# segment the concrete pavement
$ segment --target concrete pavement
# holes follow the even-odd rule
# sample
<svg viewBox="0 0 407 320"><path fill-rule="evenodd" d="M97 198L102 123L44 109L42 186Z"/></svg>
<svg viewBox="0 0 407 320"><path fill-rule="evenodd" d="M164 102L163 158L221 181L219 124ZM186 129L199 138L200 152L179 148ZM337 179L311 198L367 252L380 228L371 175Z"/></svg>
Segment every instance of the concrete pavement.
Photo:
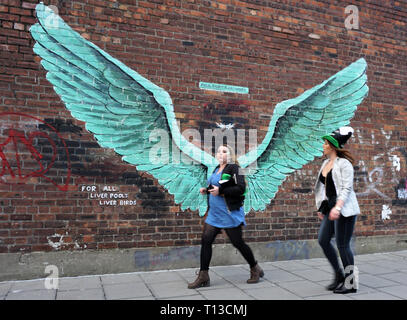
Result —
<svg viewBox="0 0 407 320"><path fill-rule="evenodd" d="M169 270L85 276L68 278L59 278L57 288L46 289L52 284L49 278L20 281L10 281L0 282L0 300L115 300L119 299L142 300L337 300L407 300L407 250L400 251L359 255L355 255L355 263L359 270L359 289L357 293L344 295L334 294L324 288L331 281L333 276L331 268L327 260L323 258L300 260L265 262L260 263L266 275L256 284L246 284L249 274L249 265L215 266L210 268L211 287L194 289L187 289L187 284L195 279L198 268L188 269Z"/></svg>

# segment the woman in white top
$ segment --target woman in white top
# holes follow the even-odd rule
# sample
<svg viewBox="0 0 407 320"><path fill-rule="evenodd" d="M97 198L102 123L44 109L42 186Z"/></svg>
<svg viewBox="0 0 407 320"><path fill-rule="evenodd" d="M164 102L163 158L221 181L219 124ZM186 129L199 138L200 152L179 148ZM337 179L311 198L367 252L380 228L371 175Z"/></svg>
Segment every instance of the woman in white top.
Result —
<svg viewBox="0 0 407 320"><path fill-rule="evenodd" d="M357 288L357 270L354 266L354 260L353 253L350 246L350 242L354 229L357 215L360 213L359 207L353 187L353 181L354 173L353 164L354 160L349 151L343 149L343 146L352 135L353 129L349 127L343 127L329 135L322 137L325 141L323 148L324 154L327 158L322 164L315 187L315 194L318 217L322 220L318 236L318 241L326 256L335 271L335 280L326 288L337 293L347 293L356 292ZM330 241L334 234L344 269L341 269L336 252Z"/></svg>

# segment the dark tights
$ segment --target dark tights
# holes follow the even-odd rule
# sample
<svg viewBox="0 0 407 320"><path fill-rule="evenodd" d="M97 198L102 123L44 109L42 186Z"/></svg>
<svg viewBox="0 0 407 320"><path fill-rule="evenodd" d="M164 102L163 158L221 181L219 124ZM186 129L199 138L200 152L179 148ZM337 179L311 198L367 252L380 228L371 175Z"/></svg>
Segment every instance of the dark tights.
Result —
<svg viewBox="0 0 407 320"><path fill-rule="evenodd" d="M209 270L209 266L212 255L212 245L217 235L221 230L221 228L218 228L205 223L202 237L201 246L201 259L200 257L201 265L200 270ZM235 248L237 248L249 264L252 269L257 263L254 258L252 251L248 245L244 241L242 237L242 228L240 224L238 227L232 228L226 228L224 229L227 235Z"/></svg>

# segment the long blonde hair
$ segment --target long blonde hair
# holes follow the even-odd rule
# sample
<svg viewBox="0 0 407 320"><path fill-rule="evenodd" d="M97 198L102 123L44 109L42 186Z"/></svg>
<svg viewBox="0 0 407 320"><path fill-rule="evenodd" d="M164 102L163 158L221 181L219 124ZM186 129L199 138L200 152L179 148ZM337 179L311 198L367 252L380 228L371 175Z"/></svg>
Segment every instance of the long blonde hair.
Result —
<svg viewBox="0 0 407 320"><path fill-rule="evenodd" d="M237 164L240 168L240 165L237 159L237 157L235 153L234 152L233 148L227 144L224 144L220 146L222 146L226 147L228 149L231 156L231 158L232 162L227 161L229 162L227 163L234 163ZM244 180L245 180L246 190L248 187L248 182L247 178L245 174L243 174ZM242 168L238 169L241 170L241 169Z"/></svg>
<svg viewBox="0 0 407 320"><path fill-rule="evenodd" d="M229 145L227 144L223 144L220 146L226 147L228 150L230 155L231 161L231 162L227 161L229 162L227 163L234 163L240 166L238 162L237 157L235 153L233 148Z"/></svg>

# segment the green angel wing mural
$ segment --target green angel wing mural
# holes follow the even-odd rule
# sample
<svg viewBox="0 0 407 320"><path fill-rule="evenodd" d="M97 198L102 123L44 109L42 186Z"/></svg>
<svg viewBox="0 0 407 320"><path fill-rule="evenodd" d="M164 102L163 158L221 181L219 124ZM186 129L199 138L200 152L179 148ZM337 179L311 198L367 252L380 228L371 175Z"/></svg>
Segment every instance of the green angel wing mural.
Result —
<svg viewBox="0 0 407 320"><path fill-rule="evenodd" d="M73 117L86 123L86 129L92 133L101 147L110 148L122 156L122 160L135 166L137 170L148 172L173 196L176 204L181 204L181 210L198 210L202 217L207 209L207 199L198 192L199 188L205 186L208 178L217 164L215 158L186 140L178 127L171 98L167 92L111 56L70 28L52 9L40 3L36 7L38 22L29 29L36 42L33 51L42 58L41 64L48 71L46 77L71 113ZM264 209L274 197L279 187L287 176L322 154L322 141L320 137L349 123L357 107L368 93L365 59L360 59L327 80L295 98L281 102L275 108L266 136L259 146L238 159L242 167L251 169L247 175L248 186L245 203L245 213ZM161 149L161 156L165 155L166 161L154 161L153 152L158 141L149 134L156 129L166 132L170 140L166 149ZM179 153L186 161L173 158Z"/></svg>
<svg viewBox="0 0 407 320"><path fill-rule="evenodd" d="M255 164L254 168L247 173L248 187L245 202L245 212L248 213L252 209L256 211L265 209L266 205L273 199L279 187L288 175L296 170L300 169L315 158L322 156L322 146L321 137L343 126L349 124L358 106L368 94L367 78L366 73L367 65L365 60L361 58L320 84L306 91L298 97L281 102L276 105L267 133L260 146L243 156L239 157L238 161L243 168L247 168L251 164Z"/></svg>

